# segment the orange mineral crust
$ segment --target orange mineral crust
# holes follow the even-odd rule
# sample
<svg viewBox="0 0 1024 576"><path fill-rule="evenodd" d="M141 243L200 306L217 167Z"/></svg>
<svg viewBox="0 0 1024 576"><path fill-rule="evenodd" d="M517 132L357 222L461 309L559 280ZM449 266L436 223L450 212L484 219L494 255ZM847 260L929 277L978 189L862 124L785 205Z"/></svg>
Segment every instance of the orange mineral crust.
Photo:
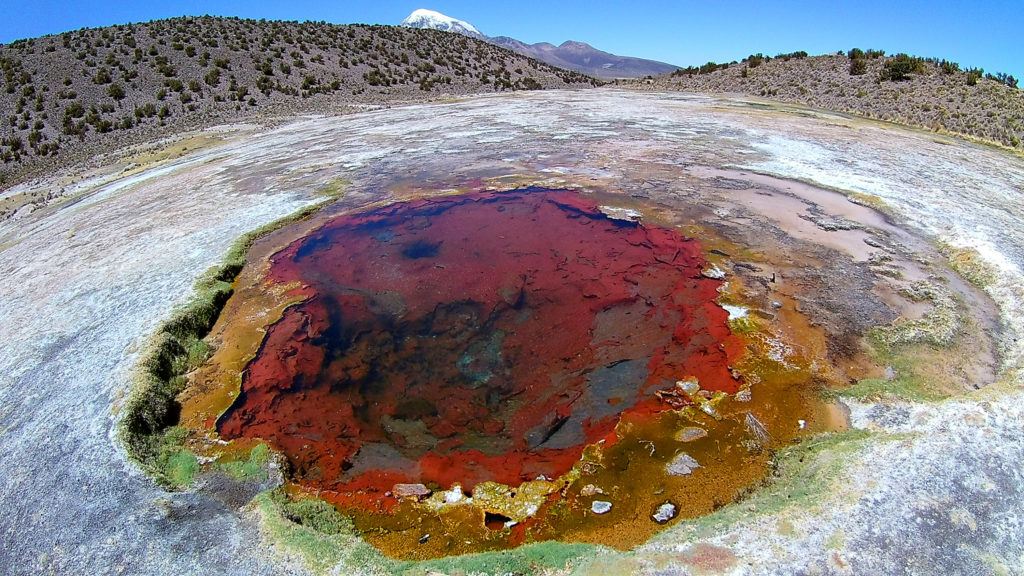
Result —
<svg viewBox="0 0 1024 576"><path fill-rule="evenodd" d="M730 333L726 312L715 301L721 281L704 276L700 244L672 230L606 216L593 201L569 191L528 189L416 200L339 217L274 255L266 278L275 283L296 285L304 298L270 326L255 358L249 363L238 398L216 423L223 439L261 438L290 460L293 480L308 488L350 495L351 500L388 507L395 485L460 486L467 490L489 480L512 486L541 477L556 478L570 471L588 445L616 442L616 426L626 415L649 416L694 402L679 381L698 381L700 394L736 393L741 383L732 370L745 345Z"/></svg>

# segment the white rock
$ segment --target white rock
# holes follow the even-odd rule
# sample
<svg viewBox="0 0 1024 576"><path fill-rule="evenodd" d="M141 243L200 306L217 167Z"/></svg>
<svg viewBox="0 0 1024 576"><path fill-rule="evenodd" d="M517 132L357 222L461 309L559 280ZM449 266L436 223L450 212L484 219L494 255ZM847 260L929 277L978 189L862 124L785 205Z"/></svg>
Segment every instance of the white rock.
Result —
<svg viewBox="0 0 1024 576"><path fill-rule="evenodd" d="M712 279L721 280L725 278L725 272L723 271L714 264L712 267L705 269L701 273L704 277Z"/></svg>
<svg viewBox="0 0 1024 576"><path fill-rule="evenodd" d="M698 427L691 426L683 428L676 433L674 437L676 441L683 442L691 442L707 436L708 434L705 429Z"/></svg>
<svg viewBox="0 0 1024 576"><path fill-rule="evenodd" d="M452 504L460 502L465 496L463 492L462 488L460 484L454 484L450 490L444 492L444 501L448 504Z"/></svg>
<svg viewBox="0 0 1024 576"><path fill-rule="evenodd" d="M721 307L729 313L728 320L733 320L743 318L748 315L748 309L744 307L725 304L722 304Z"/></svg>
<svg viewBox="0 0 1024 576"><path fill-rule="evenodd" d="M652 515L652 519L658 523L663 524L674 518L677 514L677 507L670 502L665 502L659 506L655 513Z"/></svg>
<svg viewBox="0 0 1024 576"><path fill-rule="evenodd" d="M691 474L694 470L700 467L699 463L691 456L683 452L673 458L666 467L666 472L671 475L678 476L683 476Z"/></svg>
<svg viewBox="0 0 1024 576"><path fill-rule="evenodd" d="M692 396L700 390L699 382L697 378L694 377L690 377L676 382L676 386Z"/></svg>
<svg viewBox="0 0 1024 576"><path fill-rule="evenodd" d="M592 502L591 509L593 513L598 514L604 514L610 511L612 507L611 502L598 500Z"/></svg>

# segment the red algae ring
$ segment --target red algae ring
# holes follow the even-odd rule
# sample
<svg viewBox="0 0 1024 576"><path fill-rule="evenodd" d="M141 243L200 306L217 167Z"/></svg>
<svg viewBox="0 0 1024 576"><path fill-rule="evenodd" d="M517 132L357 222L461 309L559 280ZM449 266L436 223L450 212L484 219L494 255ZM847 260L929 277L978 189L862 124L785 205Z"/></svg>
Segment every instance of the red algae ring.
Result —
<svg viewBox="0 0 1024 576"><path fill-rule="evenodd" d="M291 233L283 249L254 258L269 265L244 272L220 322L220 350L192 381L197 390L184 404L182 421L208 429L209 458L231 457L219 449L225 439L238 451L264 441L287 462L287 492L316 495L349 516L364 538L390 556L414 559L513 547L527 541L560 540L633 547L676 518L707 514L762 478L770 465L771 446L793 439L787 423L808 416L807 375L796 371L756 370L752 377L767 394L753 401L743 375L753 344L730 329L730 313L718 303L726 280L702 256L712 250L675 229L637 220L633 202L618 196L608 206L575 191L531 188L511 191L484 191L406 201L337 216L311 231ZM764 427L752 411L769 418Z"/></svg>
<svg viewBox="0 0 1024 576"><path fill-rule="evenodd" d="M589 444L615 441L614 429L623 413L649 413L667 408L663 390L685 397L673 383L696 378L703 390L735 393L740 385L729 369L734 359L726 312L715 303L721 281L703 276L699 244L671 230L611 218L577 194L564 191L530 190L510 192L486 192L402 203L336 219L275 255L267 278L279 283L301 282L304 301L289 308L269 329L256 357L249 364L238 400L216 423L223 439L261 438L289 459L296 481L307 487L351 494L356 500L385 499L397 484L473 487L489 480L513 486L540 477L555 478L569 471Z"/></svg>

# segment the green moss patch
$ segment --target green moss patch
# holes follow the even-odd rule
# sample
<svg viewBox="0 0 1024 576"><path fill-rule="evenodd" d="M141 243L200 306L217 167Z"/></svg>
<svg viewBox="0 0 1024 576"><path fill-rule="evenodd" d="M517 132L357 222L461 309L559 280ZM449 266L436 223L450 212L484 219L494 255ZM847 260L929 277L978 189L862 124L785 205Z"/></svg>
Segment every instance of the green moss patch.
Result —
<svg viewBox="0 0 1024 576"><path fill-rule="evenodd" d="M933 309L922 318L914 319L898 320L889 326L876 328L869 334L869 338L876 347L885 350L901 345L921 343L927 343L942 347L949 346L962 327L957 303L948 290L937 284L925 281L920 281L900 291L903 296L915 301L930 301Z"/></svg>
<svg viewBox="0 0 1024 576"><path fill-rule="evenodd" d="M474 574L521 574L525 575L562 573L569 572L585 563L590 563L594 556L609 552L603 548L588 544L568 544L552 541L546 541L527 545L514 549L430 560L412 565L407 565L394 573L410 576L426 575L440 572L454 576Z"/></svg>
<svg viewBox="0 0 1024 576"><path fill-rule="evenodd" d="M946 243L941 243L937 246L941 253L947 257L950 267L976 287L984 289L994 284L997 277L997 273L993 266L984 260L976 249L956 247Z"/></svg>
<svg viewBox="0 0 1024 576"><path fill-rule="evenodd" d="M270 454L270 449L268 445L261 443L253 448L250 452L246 460L234 460L223 462L218 462L217 467L226 472L236 479L242 481L254 480L263 481L267 479L267 475L266 465L269 460Z"/></svg>
<svg viewBox="0 0 1024 576"><path fill-rule="evenodd" d="M187 384L186 374L198 367L212 355L214 349L204 339L213 327L221 311L233 292L232 283L244 264L246 255L256 240L278 229L308 218L341 195L341 183L329 187L328 200L306 207L293 214L245 234L232 244L221 265L210 269L197 281L193 298L164 321L151 338L136 371L135 382L124 408L119 433L130 457L141 465L159 484L169 489L178 489L189 485L199 469L196 457L183 448L189 431L175 427L179 417L180 407L176 399ZM244 462L236 472L243 474L251 472Z"/></svg>
<svg viewBox="0 0 1024 576"><path fill-rule="evenodd" d="M749 488L746 493L738 495L735 503L726 506L707 516L681 522L678 526L655 536L651 542L678 542L681 535L704 538L719 534L731 525L752 515L777 516L792 508L808 509L817 505L818 498L832 490L836 481L842 477L850 457L863 449L873 438L873 434L863 430L849 430L843 432L823 434L804 438L795 444L779 450L775 455L773 472L760 484Z"/></svg>
<svg viewBox="0 0 1024 576"><path fill-rule="evenodd" d="M949 397L948 395L936 391L923 379L914 373L912 365L895 359L892 363L903 369L896 369L897 377L891 380L879 378L864 379L849 387L835 392L837 396L849 398L864 402L875 401L883 399L892 398L907 400L915 402L935 402Z"/></svg>
<svg viewBox="0 0 1024 576"><path fill-rule="evenodd" d="M286 551L298 555L315 573L324 573L340 566L357 566L369 574L413 576L441 573L452 575L485 574L520 574L525 575L559 573L578 567L598 555L608 553L605 548L587 544L567 544L551 541L530 544L514 549L442 558L419 562L398 561L386 557L358 536L350 520L327 503L316 498L292 498L280 490L262 494L256 498L255 503L263 518L265 530L272 541Z"/></svg>
<svg viewBox="0 0 1024 576"><path fill-rule="evenodd" d="M385 575L394 573L399 563L384 557L355 533L350 521L325 502L315 499L293 500L278 490L257 495L254 502L263 519L263 527L270 540L285 552L297 555L314 573L325 573L333 567L341 565L359 566L362 574Z"/></svg>

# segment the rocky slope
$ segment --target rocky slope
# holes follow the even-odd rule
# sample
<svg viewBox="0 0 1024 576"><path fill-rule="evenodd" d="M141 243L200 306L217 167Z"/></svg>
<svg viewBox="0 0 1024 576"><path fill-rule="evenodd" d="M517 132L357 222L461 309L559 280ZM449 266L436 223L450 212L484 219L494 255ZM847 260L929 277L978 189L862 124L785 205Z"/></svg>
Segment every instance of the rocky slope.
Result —
<svg viewBox="0 0 1024 576"><path fill-rule="evenodd" d="M1015 87L1016 81L1011 77L986 74L980 70L962 70L956 63L902 56L883 56L881 51L864 52L851 49L850 53L807 57L805 53L786 54L773 58L754 55L738 63L724 64L710 63L664 75L635 81L624 81L626 85L645 90L714 93L740 93L801 104L972 137L1021 150L1021 142L1024 138L1024 92Z"/></svg>
<svg viewBox="0 0 1024 576"><path fill-rule="evenodd" d="M284 112L318 110L343 104L378 105L473 93L592 86L596 81L577 73L561 70L476 39L452 36L438 31L396 27L242 20L207 16L183 18L76 31L0 45L0 67L4 77L0 97L0 186L52 168L60 161L77 160L104 149L109 149L190 127Z"/></svg>

